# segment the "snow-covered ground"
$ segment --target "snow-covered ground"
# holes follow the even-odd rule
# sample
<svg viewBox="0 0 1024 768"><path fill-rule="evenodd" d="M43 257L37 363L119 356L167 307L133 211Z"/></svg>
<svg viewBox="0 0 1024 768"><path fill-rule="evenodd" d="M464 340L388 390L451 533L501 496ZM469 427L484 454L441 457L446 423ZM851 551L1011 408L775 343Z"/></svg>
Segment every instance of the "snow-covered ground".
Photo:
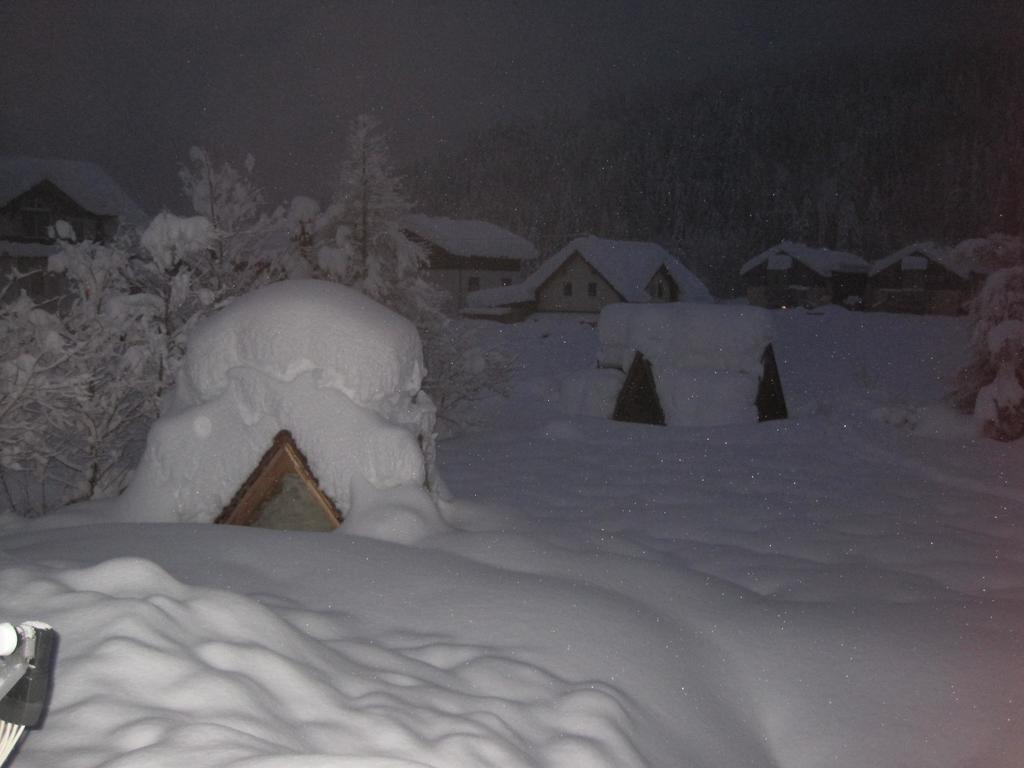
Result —
<svg viewBox="0 0 1024 768"><path fill-rule="evenodd" d="M456 500L444 511L453 529L410 546L344 534L293 533L196 524L105 524L102 505L27 523L7 518L0 540L0 620L49 620L62 635L53 699L46 727L30 733L14 766L242 766L250 768L512 767L931 767L1019 768L1024 761L1024 447L974 438L970 424L939 405L967 340L964 320L826 311L774 313L777 357L791 420L703 429L640 426L565 414L558 399L562 380L595 361L598 333L580 317L541 316L515 326L485 325L485 333L518 354L522 364L510 398L488 404L484 430L439 444L440 472Z"/></svg>

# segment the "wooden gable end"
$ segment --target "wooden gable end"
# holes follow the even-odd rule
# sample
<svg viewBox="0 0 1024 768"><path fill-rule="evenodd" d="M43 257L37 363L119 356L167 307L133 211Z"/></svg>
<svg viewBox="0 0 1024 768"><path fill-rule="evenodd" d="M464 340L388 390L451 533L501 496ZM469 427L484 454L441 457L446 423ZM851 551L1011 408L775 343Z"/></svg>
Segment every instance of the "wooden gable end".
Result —
<svg viewBox="0 0 1024 768"><path fill-rule="evenodd" d="M53 242L48 229L57 221L62 219L73 225L78 239L93 239L104 240L108 229L112 230L116 223L116 216L100 215L88 210L48 179L45 179L17 196L0 208L0 238L17 242Z"/></svg>
<svg viewBox="0 0 1024 768"><path fill-rule="evenodd" d="M659 302L674 302L680 299L680 287L664 265L657 270L648 283L645 288L646 293L651 297L652 301Z"/></svg>
<svg viewBox="0 0 1024 768"><path fill-rule="evenodd" d="M342 522L343 516L331 499L322 491L304 456L287 430L282 430L276 435L272 444L253 471L214 523L289 530L328 531L336 529Z"/></svg>

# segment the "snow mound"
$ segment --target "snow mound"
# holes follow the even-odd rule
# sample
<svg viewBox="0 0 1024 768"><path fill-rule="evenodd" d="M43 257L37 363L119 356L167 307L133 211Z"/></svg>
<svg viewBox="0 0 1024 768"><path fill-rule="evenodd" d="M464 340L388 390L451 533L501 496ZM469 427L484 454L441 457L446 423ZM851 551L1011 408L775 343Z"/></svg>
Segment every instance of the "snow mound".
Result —
<svg viewBox="0 0 1024 768"><path fill-rule="evenodd" d="M716 305L674 303L654 305L613 304L605 308L600 315L598 329L600 344L599 365L628 369L636 352L640 351L653 363L665 366L721 369L760 373L763 350L773 337L771 315L765 309L739 305Z"/></svg>
<svg viewBox="0 0 1024 768"><path fill-rule="evenodd" d="M762 370L762 355L772 339L771 317L766 310L754 307L674 303L655 305L616 304L605 307L600 316L598 326L600 345L598 365L628 372L637 353L641 353L651 364L659 399L667 424L679 426L709 426L757 421L758 415L755 403ZM599 382L591 380L587 397L576 391L574 403L585 402L587 398L603 401L608 381Z"/></svg>
<svg viewBox="0 0 1024 768"><path fill-rule="evenodd" d="M412 323L356 291L331 283L320 281L295 280L274 284L241 298L197 328L189 340L188 352L179 383L179 393L190 403L208 401L221 395L228 386L228 371L238 368L253 368L280 381L289 382L306 372L315 372L318 386L340 391L359 405L372 406L376 400L418 393L424 373L419 335Z"/></svg>
<svg viewBox="0 0 1024 768"><path fill-rule="evenodd" d="M600 368L575 372L562 380L560 388L560 397L563 408L569 415L584 415L605 418L612 418L616 400L626 375L621 370L605 368Z"/></svg>
<svg viewBox="0 0 1024 768"><path fill-rule="evenodd" d="M212 521L220 514L282 430L290 431L322 489L345 515L352 531L410 541L442 525L435 504L424 485L432 478L434 407L420 388L423 372L420 342L414 325L355 291L335 284L303 280L270 285L238 300L196 327L165 413L152 427L141 462L132 483L116 503L124 519L151 521ZM357 522L368 513L353 494L357 481L377 490L400 493L405 523L375 526ZM386 495L363 493L374 508L387 508Z"/></svg>

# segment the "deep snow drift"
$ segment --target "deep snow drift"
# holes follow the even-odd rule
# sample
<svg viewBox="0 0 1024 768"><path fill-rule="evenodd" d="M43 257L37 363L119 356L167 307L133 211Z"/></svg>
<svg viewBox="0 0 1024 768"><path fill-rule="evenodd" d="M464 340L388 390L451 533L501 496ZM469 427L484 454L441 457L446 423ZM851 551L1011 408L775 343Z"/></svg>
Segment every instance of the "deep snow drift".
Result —
<svg viewBox="0 0 1024 768"><path fill-rule="evenodd" d="M28 522L7 518L0 543L0 619L52 621L63 637L51 712L45 728L30 733L15 766L243 766L254 768L329 766L498 766L870 768L882 766L1018 768L1024 759L1024 531L1024 446L976 439L971 421L948 412L940 402L967 338L963 320L826 311L773 312L777 355L791 420L696 429L634 425L566 414L559 394L568 375L593 363L599 346L595 327L577 317L542 316L515 326L483 326L486 333L524 361L509 399L488 403L489 429L440 444L439 463L457 501L446 510L454 526L412 546L348 535L276 532L196 524L95 524L109 518L102 505Z"/></svg>

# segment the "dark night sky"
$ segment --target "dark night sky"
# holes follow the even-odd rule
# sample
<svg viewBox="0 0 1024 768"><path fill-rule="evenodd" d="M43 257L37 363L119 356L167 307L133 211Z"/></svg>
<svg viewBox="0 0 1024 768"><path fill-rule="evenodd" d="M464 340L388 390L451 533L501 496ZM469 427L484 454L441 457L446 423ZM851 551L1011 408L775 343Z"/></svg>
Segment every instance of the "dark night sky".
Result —
<svg viewBox="0 0 1024 768"><path fill-rule="evenodd" d="M239 163L249 151L257 158L257 173L274 202L299 193L322 195L328 191L342 151L347 123L360 112L372 111L384 121L400 159L430 151L438 142L457 141L470 129L541 110L577 110L592 98L643 83L779 65L807 66L842 49L872 55L890 45L935 44L998 27L1002 4L983 0L687 0L642 3L625 0L553 0L546 2L479 0L367 2L99 0L76 2L5 0L0 5L0 153L95 160L107 168L147 209L181 208L175 171L193 144L205 146L219 158Z"/></svg>

